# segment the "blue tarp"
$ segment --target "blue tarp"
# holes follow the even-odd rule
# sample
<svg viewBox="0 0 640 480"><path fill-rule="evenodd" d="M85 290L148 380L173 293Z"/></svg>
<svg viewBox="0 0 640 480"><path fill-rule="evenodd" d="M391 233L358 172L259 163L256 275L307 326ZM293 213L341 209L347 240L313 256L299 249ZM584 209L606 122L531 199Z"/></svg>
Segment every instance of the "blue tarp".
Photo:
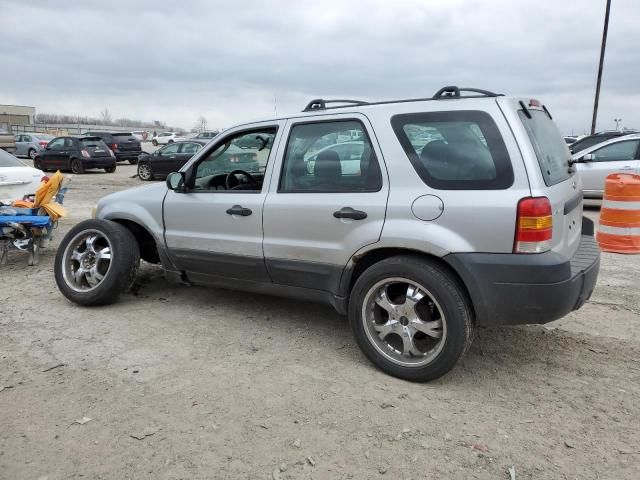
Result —
<svg viewBox="0 0 640 480"><path fill-rule="evenodd" d="M39 216L33 215L0 215L0 227L6 227L10 223L17 223L21 224L25 226L36 227L48 227L51 223L51 218L46 215Z"/></svg>

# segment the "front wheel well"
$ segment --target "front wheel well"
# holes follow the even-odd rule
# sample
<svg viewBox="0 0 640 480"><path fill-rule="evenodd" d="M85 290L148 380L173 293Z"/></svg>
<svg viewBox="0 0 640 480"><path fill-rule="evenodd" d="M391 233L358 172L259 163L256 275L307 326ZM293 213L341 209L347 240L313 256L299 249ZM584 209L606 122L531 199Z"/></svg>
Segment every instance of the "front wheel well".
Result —
<svg viewBox="0 0 640 480"><path fill-rule="evenodd" d="M441 258L421 251L403 248L380 248L365 253L361 256L354 257L354 265L351 271L350 277L343 284L347 283L348 289L347 294L350 294L357 280L363 272L376 263L391 257L398 256L411 256L421 259L430 261L449 273L452 277L461 287L464 291L475 316L475 310L467 287L462 278L454 268Z"/></svg>
<svg viewBox="0 0 640 480"><path fill-rule="evenodd" d="M147 229L135 222L130 220L120 219L112 219L112 221L116 222L126 227L132 233L138 244L141 258L148 263L158 264L160 263L160 259L155 239L147 230Z"/></svg>

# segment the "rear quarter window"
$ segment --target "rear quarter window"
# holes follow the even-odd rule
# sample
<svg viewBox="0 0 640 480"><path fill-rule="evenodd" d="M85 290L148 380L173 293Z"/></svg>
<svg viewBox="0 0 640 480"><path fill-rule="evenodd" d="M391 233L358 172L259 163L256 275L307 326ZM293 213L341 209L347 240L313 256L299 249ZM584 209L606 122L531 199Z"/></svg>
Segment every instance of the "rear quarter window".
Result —
<svg viewBox="0 0 640 480"><path fill-rule="evenodd" d="M509 154L496 124L488 113L480 111L456 111L403 114L394 116L391 121L394 132L418 175L429 186L436 189L451 190L492 190L509 188L513 184L514 176Z"/></svg>
<svg viewBox="0 0 640 480"><path fill-rule="evenodd" d="M570 177L569 168L570 151L559 130L556 125L543 110L528 109L532 118L527 117L523 110L519 110L518 114L525 128L534 150L546 185L551 186L562 182Z"/></svg>

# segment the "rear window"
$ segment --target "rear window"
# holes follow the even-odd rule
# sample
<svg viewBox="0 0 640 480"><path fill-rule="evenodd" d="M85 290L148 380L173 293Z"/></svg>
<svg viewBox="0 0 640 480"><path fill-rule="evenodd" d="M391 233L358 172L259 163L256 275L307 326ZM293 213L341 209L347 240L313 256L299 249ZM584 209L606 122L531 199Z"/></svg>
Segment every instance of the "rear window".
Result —
<svg viewBox="0 0 640 480"><path fill-rule="evenodd" d="M556 125L544 111L539 110L529 109L532 118L528 118L522 110L517 111L529 137L536 155L546 186L551 186L562 182L570 177L569 166L570 153L568 147Z"/></svg>
<svg viewBox="0 0 640 480"><path fill-rule="evenodd" d="M509 188L513 183L514 176L508 152L497 126L489 114L481 111L456 111L454 112L436 112L396 115L391 120L394 131L414 168L422 180L432 188L447 190L489 190Z"/></svg>
<svg viewBox="0 0 640 480"><path fill-rule="evenodd" d="M101 139L97 138L85 138L80 140L81 143L84 148L101 149L106 149L107 145Z"/></svg>
<svg viewBox="0 0 640 480"><path fill-rule="evenodd" d="M572 153L577 153L598 144L609 140L619 135L599 135L597 136L590 136L575 142L569 147Z"/></svg>
<svg viewBox="0 0 640 480"><path fill-rule="evenodd" d="M114 133L110 135L115 139L119 141L125 141L129 139L134 140L136 140L131 133Z"/></svg>

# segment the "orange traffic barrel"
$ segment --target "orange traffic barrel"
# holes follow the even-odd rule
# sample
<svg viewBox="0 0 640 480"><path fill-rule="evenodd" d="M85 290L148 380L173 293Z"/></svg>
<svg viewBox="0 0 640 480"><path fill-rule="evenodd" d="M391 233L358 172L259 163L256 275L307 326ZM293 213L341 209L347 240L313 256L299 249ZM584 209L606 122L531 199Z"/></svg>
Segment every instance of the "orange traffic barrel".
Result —
<svg viewBox="0 0 640 480"><path fill-rule="evenodd" d="M615 173L606 176L603 201L601 210L597 236L597 240L601 250L609 252L632 254L640 252L640 175L620 173Z"/></svg>

